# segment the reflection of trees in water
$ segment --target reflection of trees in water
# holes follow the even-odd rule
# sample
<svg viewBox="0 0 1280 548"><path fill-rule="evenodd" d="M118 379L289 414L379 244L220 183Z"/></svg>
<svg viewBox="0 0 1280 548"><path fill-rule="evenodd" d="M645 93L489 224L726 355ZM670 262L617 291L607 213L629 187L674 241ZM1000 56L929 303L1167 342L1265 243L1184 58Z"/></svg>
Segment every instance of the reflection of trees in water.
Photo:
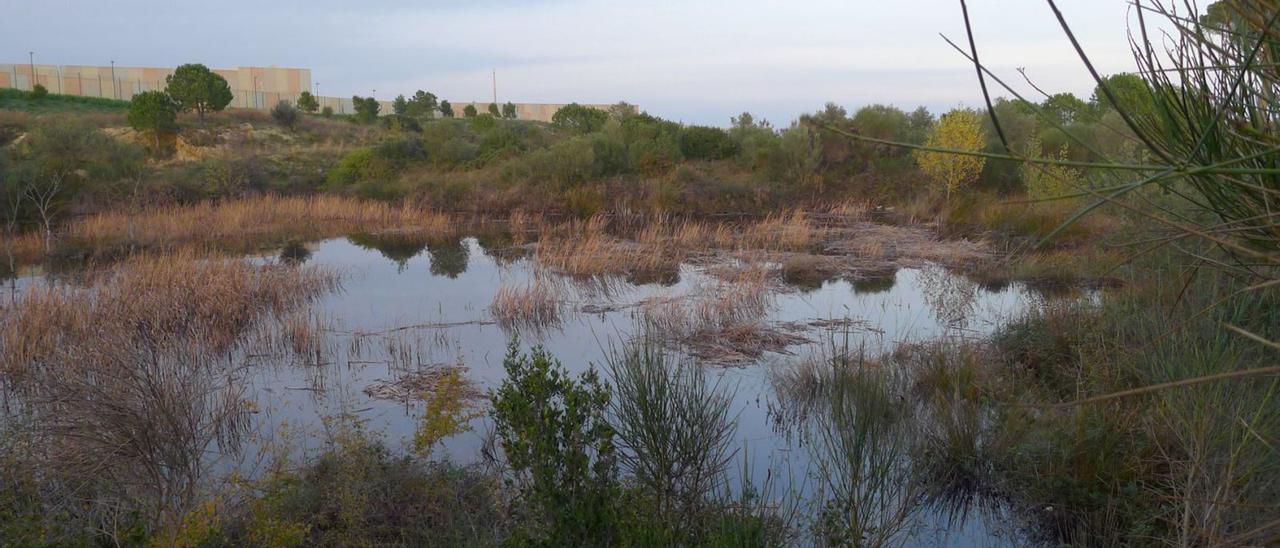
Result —
<svg viewBox="0 0 1280 548"><path fill-rule="evenodd" d="M451 278L456 278L467 270L469 260L470 250L467 240L463 238L450 238L448 239L435 239L427 241L426 248L431 260L430 272L434 275L442 275Z"/></svg>
<svg viewBox="0 0 1280 548"><path fill-rule="evenodd" d="M507 266L529 255L528 249L516 246L515 238L510 232L500 231L491 231L476 235L477 243L484 255L489 257L499 266Z"/></svg>
<svg viewBox="0 0 1280 548"><path fill-rule="evenodd" d="M858 276L850 280L853 290L855 294L874 294L888 292L896 285L896 278L897 268L894 269L859 272Z"/></svg>
<svg viewBox="0 0 1280 548"><path fill-rule="evenodd" d="M407 262L421 253L428 245L428 239L423 235L414 233L396 232L377 234L352 234L347 237L348 241L362 248L377 251L386 258L396 263L398 271L402 271L407 267Z"/></svg>
<svg viewBox="0 0 1280 548"><path fill-rule="evenodd" d="M976 306L979 286L971 280L953 274L941 266L930 266L919 270L918 276L919 286L926 304L931 308L938 322L949 327L965 327Z"/></svg>
<svg viewBox="0 0 1280 548"><path fill-rule="evenodd" d="M304 263L311 258L312 253L303 242L296 240L289 240L282 248L278 259L283 263L293 265L299 265Z"/></svg>

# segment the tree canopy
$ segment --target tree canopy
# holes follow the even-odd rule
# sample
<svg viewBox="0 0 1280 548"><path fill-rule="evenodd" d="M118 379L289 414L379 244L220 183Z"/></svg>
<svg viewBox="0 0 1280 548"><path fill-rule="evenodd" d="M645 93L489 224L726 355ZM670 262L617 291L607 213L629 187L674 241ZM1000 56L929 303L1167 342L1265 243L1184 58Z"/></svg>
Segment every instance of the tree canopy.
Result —
<svg viewBox="0 0 1280 548"><path fill-rule="evenodd" d="M925 143L927 147L972 152L981 151L985 145L985 139L981 118L977 112L966 109L957 109L943 115L929 135ZM949 152L917 151L916 155L917 161L922 171L935 182L945 187L948 197L957 188L973 183L981 173L985 164L985 158Z"/></svg>
<svg viewBox="0 0 1280 548"><path fill-rule="evenodd" d="M195 110L202 121L206 112L215 112L223 110L232 100L233 94L225 78L213 72L203 64L185 64L180 66L166 78L166 91L180 111Z"/></svg>
<svg viewBox="0 0 1280 548"><path fill-rule="evenodd" d="M315 113L319 108L319 104L317 98L308 91L302 91L296 103L297 107L304 112Z"/></svg>
<svg viewBox="0 0 1280 548"><path fill-rule="evenodd" d="M169 95L160 91L148 91L135 95L131 100L127 117L128 125L141 132L147 132L152 133L157 153L160 145L160 135L173 132L176 128L175 121L178 107Z"/></svg>
<svg viewBox="0 0 1280 548"><path fill-rule="evenodd" d="M576 103L572 103L559 109L552 117L552 122L555 126L571 130L581 134L591 133L600 129L609 118L609 113L603 110L583 106Z"/></svg>

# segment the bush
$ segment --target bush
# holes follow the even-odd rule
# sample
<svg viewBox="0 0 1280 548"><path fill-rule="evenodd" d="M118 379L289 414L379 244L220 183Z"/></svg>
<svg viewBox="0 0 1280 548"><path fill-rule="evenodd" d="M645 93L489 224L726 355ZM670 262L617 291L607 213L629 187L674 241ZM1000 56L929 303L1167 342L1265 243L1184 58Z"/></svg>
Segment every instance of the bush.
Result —
<svg viewBox="0 0 1280 548"><path fill-rule="evenodd" d="M276 123L285 128L292 131L297 126L301 119L301 114L298 109L286 101L281 100L270 111L271 116Z"/></svg>
<svg viewBox="0 0 1280 548"><path fill-rule="evenodd" d="M600 130L608 119L610 115L605 111L580 105L576 103L572 103L561 108L553 115L552 120L553 125L582 134L590 133Z"/></svg>
<svg viewBox="0 0 1280 548"><path fill-rule="evenodd" d="M48 91L46 87L40 84L35 84L30 94L31 98L36 100L44 98L48 95Z"/></svg>
<svg viewBox="0 0 1280 548"><path fill-rule="evenodd" d="M337 166L327 174L327 184L331 187L339 187L349 185L359 181L386 179L395 174L395 166L378 156L372 148L362 148L349 153L340 160Z"/></svg>
<svg viewBox="0 0 1280 548"><path fill-rule="evenodd" d="M333 108L329 106L325 106L321 111L321 116L328 118L331 118L334 114Z"/></svg>
<svg viewBox="0 0 1280 548"><path fill-rule="evenodd" d="M476 142L477 137L465 121L449 118L428 123L423 129L421 139L425 149L430 151L430 160L435 166L450 168L456 168L461 167L474 160L478 156L479 147Z"/></svg>
<svg viewBox="0 0 1280 548"><path fill-rule="evenodd" d="M504 362L507 377L499 388L491 393L495 431L513 475L507 482L519 488L521 502L526 503L523 527L516 534L516 545L533 543L562 546L609 545L616 532L615 503L619 492L613 430L606 419L610 401L610 390L593 369L574 379L558 362L538 346L525 356L513 340Z"/></svg>
<svg viewBox="0 0 1280 548"><path fill-rule="evenodd" d="M702 126L691 126L681 130L679 134L679 148L685 158L695 160L713 160L729 158L738 152L737 144L724 129Z"/></svg>
<svg viewBox="0 0 1280 548"><path fill-rule="evenodd" d="M411 137L384 139L375 146L374 150L377 156L392 163L398 167L412 161L421 161L427 159L427 152L421 140Z"/></svg>
<svg viewBox="0 0 1280 548"><path fill-rule="evenodd" d="M355 426L341 425L328 450L294 473L281 465L254 486L258 495L232 511L222 534L230 545L285 546L341 546L364 545L455 546L496 545L503 536L504 519L495 504L497 486L491 477L474 467L460 467L446 462L427 462L395 455Z"/></svg>

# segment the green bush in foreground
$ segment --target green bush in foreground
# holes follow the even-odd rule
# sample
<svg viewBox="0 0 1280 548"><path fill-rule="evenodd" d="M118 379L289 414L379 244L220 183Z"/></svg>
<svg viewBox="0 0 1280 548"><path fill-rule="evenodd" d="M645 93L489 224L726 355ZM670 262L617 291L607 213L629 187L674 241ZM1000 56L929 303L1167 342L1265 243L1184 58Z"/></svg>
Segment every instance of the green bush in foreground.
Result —
<svg viewBox="0 0 1280 548"><path fill-rule="evenodd" d="M507 378L491 395L496 434L512 471L507 483L519 490L521 503L525 505L525 525L516 534L530 542L561 546L609 545L616 532L615 522L616 502L619 492L614 432L607 419L611 390L592 369L575 379L552 357L538 346L524 356L513 341L504 362Z"/></svg>

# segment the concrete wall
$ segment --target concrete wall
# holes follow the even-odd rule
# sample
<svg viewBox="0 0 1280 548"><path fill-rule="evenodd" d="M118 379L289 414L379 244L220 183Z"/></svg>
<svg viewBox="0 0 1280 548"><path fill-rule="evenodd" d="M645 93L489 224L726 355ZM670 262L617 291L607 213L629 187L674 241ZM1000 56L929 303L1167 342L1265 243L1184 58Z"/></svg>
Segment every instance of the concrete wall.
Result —
<svg viewBox="0 0 1280 548"><path fill-rule="evenodd" d="M35 65L33 74L31 64L0 64L0 88L31 90L36 83L43 85L51 93L129 100L138 93L165 89L165 78L173 73L172 68L69 65ZM271 67L239 67L228 69L212 69L227 80L233 92L232 108L269 109L282 100L295 103L301 92L312 90L311 69ZM517 119L550 122L554 114L563 104L516 103ZM318 100L321 108L328 106L337 114L350 114L354 112L351 98L320 96ZM466 105L474 105L479 113L487 112L489 102L451 102L456 116L462 117ZM380 101L380 115L393 113L392 101ZM609 105L583 105L606 110Z"/></svg>
<svg viewBox="0 0 1280 548"><path fill-rule="evenodd" d="M0 87L30 90L38 83L53 93L129 100L134 95L145 91L164 90L166 78L173 73L173 68L67 65L34 65L34 74L30 64L0 64ZM296 98L300 92L311 89L310 69L271 67L238 67L229 69L212 69L227 80L235 97L231 106L241 108L269 108L281 99Z"/></svg>

